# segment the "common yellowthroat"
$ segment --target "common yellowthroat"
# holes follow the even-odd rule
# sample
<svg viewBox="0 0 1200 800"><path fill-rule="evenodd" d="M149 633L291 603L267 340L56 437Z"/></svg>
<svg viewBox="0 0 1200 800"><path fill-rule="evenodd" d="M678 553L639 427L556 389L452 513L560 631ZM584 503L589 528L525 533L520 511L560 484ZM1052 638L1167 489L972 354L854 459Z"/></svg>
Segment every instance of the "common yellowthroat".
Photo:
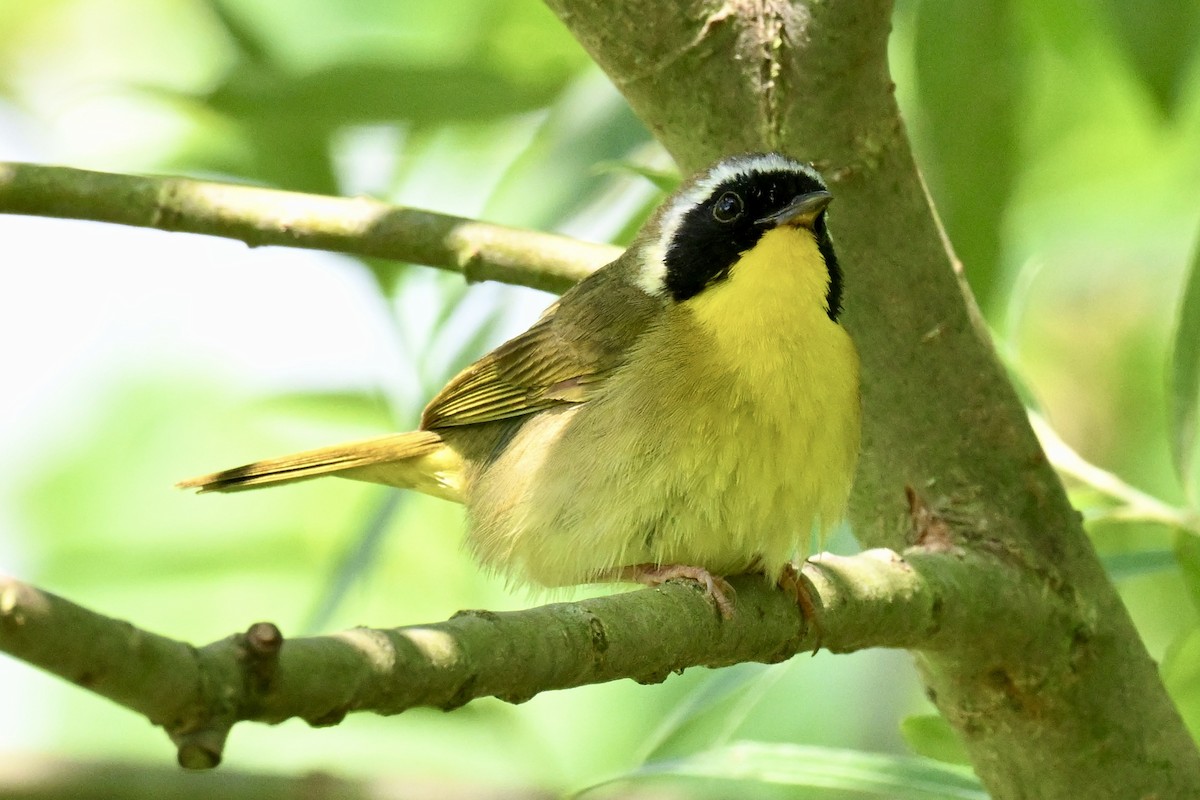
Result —
<svg viewBox="0 0 1200 800"><path fill-rule="evenodd" d="M331 475L407 488L465 504L469 546L482 565L512 580L552 587L591 582L632 581L654 584L681 576L701 582L725 615L731 614L730 589L722 577L757 570L778 581L795 555L842 517L860 444L859 357L841 325L842 277L825 220L831 194L813 168L770 152L729 157L690 178L656 210L625 253L566 292L532 327L463 370L426 406L419 430L260 461L180 483L204 491L234 491Z"/></svg>

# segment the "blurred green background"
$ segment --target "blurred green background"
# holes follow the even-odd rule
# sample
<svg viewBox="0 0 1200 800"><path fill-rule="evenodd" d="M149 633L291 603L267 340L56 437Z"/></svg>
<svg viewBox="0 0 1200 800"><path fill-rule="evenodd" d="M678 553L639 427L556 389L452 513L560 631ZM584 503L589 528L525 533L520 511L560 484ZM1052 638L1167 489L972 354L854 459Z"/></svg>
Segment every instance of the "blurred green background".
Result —
<svg viewBox="0 0 1200 800"><path fill-rule="evenodd" d="M174 480L254 458L414 425L422 404L458 367L531 322L549 296L402 265L66 221L0 217L0 315L5 391L0 399L0 568L90 607L199 644L270 618L289 636L359 625L389 626L441 619L462 608L518 608L539 600L481 574L460 549L461 509L438 501L335 480L247 495L197 498L172 489ZM126 172L170 172L325 193L357 194L597 240L624 242L662 195L629 164L662 171L670 162L561 24L535 0L3 0L0 4L0 157ZM1030 0L968 4L946 0L899 0L891 53L898 95L937 209L1016 378L1059 435L1086 459L1175 508L1198 488L1172 468L1166 364L1200 220L1200 2ZM224 768L290 774L319 770L349 778L417 776L439 797L452 786L576 788L632 770L651 753L679 756L730 740L790 742L868 752L953 755L903 653L869 652L682 675L650 688L627 682L543 695L519 707L484 700L450 714L420 709L390 720L358 715L334 729L240 725L231 736ZM1194 535L1084 485L1071 484L1094 538L1194 731L1200 731L1200 554ZM165 764L174 756L162 733L121 709L0 656L0 766L42 755ZM662 796L729 796L722 784L657 781ZM736 796L831 797L828 790L755 786ZM843 532L830 549L850 553L854 540Z"/></svg>

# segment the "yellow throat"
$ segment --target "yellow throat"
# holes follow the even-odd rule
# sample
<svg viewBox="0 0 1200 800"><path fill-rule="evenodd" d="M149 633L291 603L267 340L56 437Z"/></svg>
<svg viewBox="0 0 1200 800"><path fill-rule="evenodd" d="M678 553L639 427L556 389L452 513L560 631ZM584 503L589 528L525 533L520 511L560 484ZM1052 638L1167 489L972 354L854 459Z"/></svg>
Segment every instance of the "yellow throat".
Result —
<svg viewBox="0 0 1200 800"><path fill-rule="evenodd" d="M817 538L842 516L858 452L860 431L859 364L857 353L846 331L828 316L827 298L830 276L813 234L808 229L785 226L770 230L734 264L728 277L685 302L708 337L717 359L738 376L741 389L753 404L761 421L779 434L775 439L755 443L755 447L776 449L779 468L787 471L812 514Z"/></svg>

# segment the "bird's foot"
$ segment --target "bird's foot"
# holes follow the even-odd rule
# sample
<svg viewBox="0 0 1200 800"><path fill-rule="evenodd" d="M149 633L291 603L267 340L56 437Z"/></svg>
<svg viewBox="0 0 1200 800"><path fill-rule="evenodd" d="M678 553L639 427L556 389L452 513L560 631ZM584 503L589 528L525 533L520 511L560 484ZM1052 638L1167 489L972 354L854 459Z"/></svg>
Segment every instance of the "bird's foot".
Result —
<svg viewBox="0 0 1200 800"><path fill-rule="evenodd" d="M669 580L681 578L692 580L702 585L707 595L714 602L723 619L732 619L734 611L734 600L736 593L732 586L723 578L712 574L704 568L687 565L660 565L647 563L622 567L606 576L601 576L599 580L609 579L636 582L651 586L657 586Z"/></svg>
<svg viewBox="0 0 1200 800"><path fill-rule="evenodd" d="M813 655L819 650L822 636L822 632L812 594L809 588L809 583L795 564L789 562L785 566L777 582L778 587L790 596L799 608L809 628L815 635Z"/></svg>

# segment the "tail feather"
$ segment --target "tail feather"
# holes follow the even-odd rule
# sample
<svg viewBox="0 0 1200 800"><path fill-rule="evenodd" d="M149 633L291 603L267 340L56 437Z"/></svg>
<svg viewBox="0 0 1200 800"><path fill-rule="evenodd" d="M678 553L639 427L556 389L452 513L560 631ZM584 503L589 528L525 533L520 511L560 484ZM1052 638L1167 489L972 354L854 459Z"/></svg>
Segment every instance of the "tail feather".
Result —
<svg viewBox="0 0 1200 800"><path fill-rule="evenodd" d="M417 490L437 496L461 502L461 483L462 461L438 434L428 431L414 431L306 451L256 462L179 482L177 488L194 488L201 492L233 492L333 475Z"/></svg>

